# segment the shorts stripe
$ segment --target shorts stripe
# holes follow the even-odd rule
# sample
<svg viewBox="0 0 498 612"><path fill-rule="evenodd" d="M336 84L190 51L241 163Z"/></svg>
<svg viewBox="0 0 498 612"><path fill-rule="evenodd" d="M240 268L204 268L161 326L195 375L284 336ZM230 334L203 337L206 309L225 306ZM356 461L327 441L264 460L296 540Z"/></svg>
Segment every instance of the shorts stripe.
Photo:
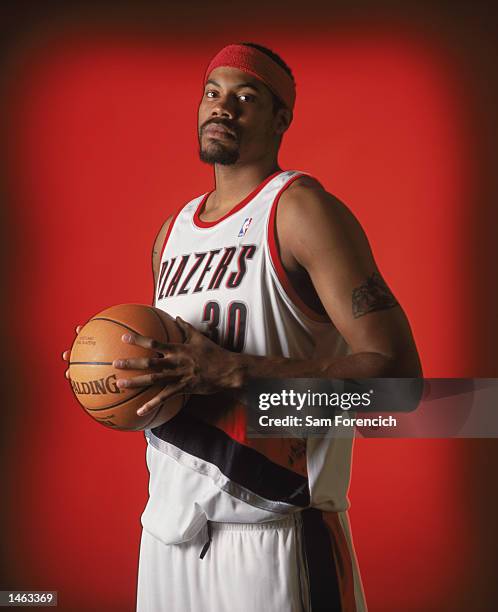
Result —
<svg viewBox="0 0 498 612"><path fill-rule="evenodd" d="M359 610L356 599L354 573L356 560L352 557L350 548L341 522L339 513L329 512L323 512L323 518L328 531L331 544L334 553L341 596L342 608L345 612L356 612Z"/></svg>
<svg viewBox="0 0 498 612"><path fill-rule="evenodd" d="M356 601L353 568L353 561L345 534L340 522L339 513L325 512L310 507L302 512L303 536L303 543L308 572L311 612L359 612Z"/></svg>
<svg viewBox="0 0 498 612"><path fill-rule="evenodd" d="M329 534L322 516L322 512L316 509L310 508L302 511L303 546L307 565L311 607L312 612L337 612L342 611L338 576Z"/></svg>

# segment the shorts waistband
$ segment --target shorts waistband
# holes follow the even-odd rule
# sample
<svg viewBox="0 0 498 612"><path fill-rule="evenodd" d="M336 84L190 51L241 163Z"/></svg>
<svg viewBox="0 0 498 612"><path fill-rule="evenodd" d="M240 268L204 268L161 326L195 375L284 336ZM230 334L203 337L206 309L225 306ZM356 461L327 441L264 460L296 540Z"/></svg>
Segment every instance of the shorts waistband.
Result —
<svg viewBox="0 0 498 612"><path fill-rule="evenodd" d="M208 521L213 531L245 531L270 530L290 528L296 526L296 521L300 521L300 511L287 516L286 518L256 523L245 523L223 522Z"/></svg>

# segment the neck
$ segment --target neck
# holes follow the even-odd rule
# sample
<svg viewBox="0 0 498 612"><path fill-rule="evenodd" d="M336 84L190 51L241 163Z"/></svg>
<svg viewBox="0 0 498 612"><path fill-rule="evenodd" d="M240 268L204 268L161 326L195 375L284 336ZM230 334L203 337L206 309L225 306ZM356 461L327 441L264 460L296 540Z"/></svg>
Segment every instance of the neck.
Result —
<svg viewBox="0 0 498 612"><path fill-rule="evenodd" d="M209 199L207 209L224 211L230 209L243 199L264 180L272 174L280 170L280 168L276 159L262 161L260 163L241 166L236 165L228 166L215 165L215 191Z"/></svg>

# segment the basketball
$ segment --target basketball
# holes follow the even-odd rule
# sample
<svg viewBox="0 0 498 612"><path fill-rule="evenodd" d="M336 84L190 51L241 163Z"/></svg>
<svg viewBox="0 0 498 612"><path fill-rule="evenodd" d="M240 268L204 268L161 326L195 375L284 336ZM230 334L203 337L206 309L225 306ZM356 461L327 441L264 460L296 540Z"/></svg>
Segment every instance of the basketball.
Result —
<svg viewBox="0 0 498 612"><path fill-rule="evenodd" d="M136 431L159 426L171 418L182 408L185 397L181 395L175 396L160 405L153 414L139 416L135 413L140 407L160 392L165 384L156 384L141 388L121 389L116 385L116 380L147 374L154 370L141 370L117 369L112 366L113 360L157 356L157 352L121 341L124 333L131 332L152 338L162 343L179 343L183 341L183 334L173 318L162 310L139 304L124 304L111 307L97 314L84 325L75 339L71 350L69 366L69 378L74 395L87 413L100 424L115 429L129 431Z"/></svg>

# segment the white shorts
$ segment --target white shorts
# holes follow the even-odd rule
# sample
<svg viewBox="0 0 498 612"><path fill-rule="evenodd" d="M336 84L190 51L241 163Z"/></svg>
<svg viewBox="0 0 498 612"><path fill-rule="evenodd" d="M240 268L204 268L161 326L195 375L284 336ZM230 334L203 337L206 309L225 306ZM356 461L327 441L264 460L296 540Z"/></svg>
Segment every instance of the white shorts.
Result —
<svg viewBox="0 0 498 612"><path fill-rule="evenodd" d="M144 530L142 534L138 577L137 612L319 612L324 611L358 612L366 609L345 513L327 513L314 509L308 509L279 520L263 523L220 523L210 522L190 541L168 546Z"/></svg>

